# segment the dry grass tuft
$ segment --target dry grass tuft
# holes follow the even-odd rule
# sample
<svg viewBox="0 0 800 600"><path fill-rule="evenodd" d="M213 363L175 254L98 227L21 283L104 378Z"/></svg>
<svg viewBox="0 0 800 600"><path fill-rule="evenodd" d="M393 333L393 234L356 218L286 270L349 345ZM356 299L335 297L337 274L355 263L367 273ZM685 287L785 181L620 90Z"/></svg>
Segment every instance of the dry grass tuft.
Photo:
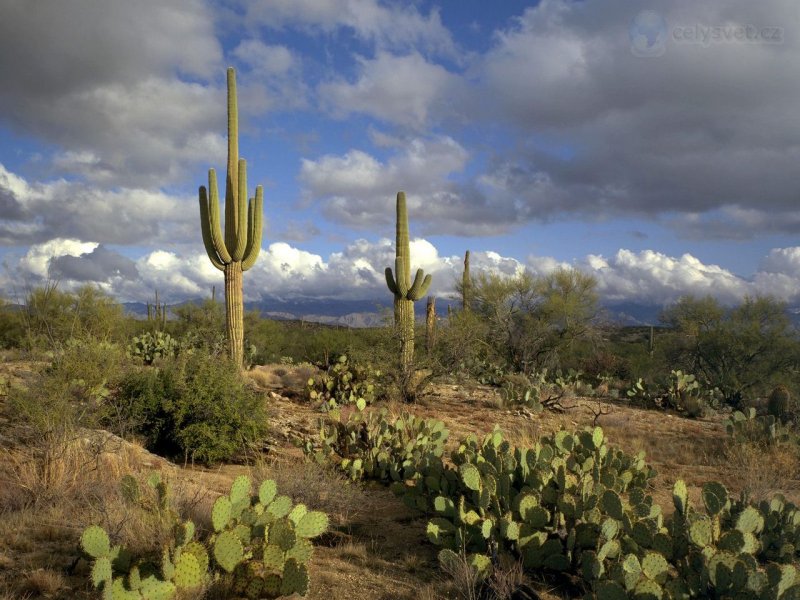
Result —
<svg viewBox="0 0 800 600"><path fill-rule="evenodd" d="M306 504L309 508L326 512L333 523L341 525L352 521L360 512L362 507L366 505L367 495L361 486L350 482L341 475L329 469L302 459L283 461L255 468L255 480L274 479L281 493L289 496L297 503Z"/></svg>
<svg viewBox="0 0 800 600"><path fill-rule="evenodd" d="M25 594L28 593L37 596L51 597L55 595L62 589L66 587L66 582L64 577L59 572L49 569L40 568L28 573L25 577L20 587L20 592Z"/></svg>
<svg viewBox="0 0 800 600"><path fill-rule="evenodd" d="M768 498L777 492L786 493L797 489L799 483L795 478L800 471L800 459L796 446L785 444L766 447L749 443L729 443L725 450L726 471L732 473L740 487L751 499L758 501Z"/></svg>

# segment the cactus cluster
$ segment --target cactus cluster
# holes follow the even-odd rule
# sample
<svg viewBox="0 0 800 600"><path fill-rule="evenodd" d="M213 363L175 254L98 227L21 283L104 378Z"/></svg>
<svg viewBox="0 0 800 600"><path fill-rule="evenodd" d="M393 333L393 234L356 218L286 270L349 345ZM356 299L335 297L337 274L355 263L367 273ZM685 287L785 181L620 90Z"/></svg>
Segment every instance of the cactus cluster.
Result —
<svg viewBox="0 0 800 600"><path fill-rule="evenodd" d="M166 303L160 303L158 292L156 289L154 303L147 302L146 308L147 314L147 321L153 324L154 330L158 330L163 328L166 326L167 316L167 307Z"/></svg>
<svg viewBox="0 0 800 600"><path fill-rule="evenodd" d="M279 495L275 481L263 481L253 496L250 478L241 475L233 482L229 494L219 497L212 506L211 520L214 532L206 544L195 540L195 525L190 521L180 521L175 515L174 538L155 561L136 560L120 546L112 546L108 534L98 525L89 526L81 536L81 549L92 562L90 577L95 588L101 590L104 600L170 600L195 594L206 584L224 579L237 596L251 599L274 598L296 594L305 595L308 588L308 573L306 565L313 552L311 539L322 534L328 528L328 517L322 512L308 510L304 504L294 505L288 496ZM140 501L140 492L135 479L127 478L122 481L123 496L130 501ZM159 506L167 506L168 489L156 475L147 482L158 492Z"/></svg>
<svg viewBox="0 0 800 600"><path fill-rule="evenodd" d="M90 578L94 587L101 590L104 600L169 600L181 593L190 593L201 588L209 581L208 568L209 557L205 547L193 539L195 530L194 525L190 520L178 525L174 544L163 550L160 562L133 561L131 554L119 546L111 546L108 534L99 526L93 525L84 530L80 540L81 549L92 562Z"/></svg>
<svg viewBox="0 0 800 600"><path fill-rule="evenodd" d="M701 492L704 511L695 509L689 501L685 482L677 481L673 490L675 514L668 524L668 531L672 541L668 557L677 574L668 582L670 597L727 598L800 598L800 577L792 564L797 558L797 524L800 519L795 507L787 505L781 496L757 506L741 500L732 501L724 485L714 482L705 483Z"/></svg>
<svg viewBox="0 0 800 600"><path fill-rule="evenodd" d="M724 421L727 433L738 443L743 443L747 442L764 445L769 445L787 443L797 440L796 436L772 414L761 416L757 415L755 408L750 407L740 411L736 411Z"/></svg>
<svg viewBox="0 0 800 600"><path fill-rule="evenodd" d="M370 365L361 365L351 362L346 355L341 355L328 369L325 373L317 377L309 378L306 385L306 391L309 399L312 403L319 404L323 410L331 410L343 405L356 404L361 398L366 403L370 403L375 399L376 391L376 381L381 375L381 371L373 369Z"/></svg>
<svg viewBox="0 0 800 600"><path fill-rule="evenodd" d="M364 412L365 404L362 400L347 420L343 420L339 411L332 411L327 419L321 420L319 437L316 443L309 441L305 448L307 454L322 464L334 463L353 480L374 479L386 482L410 481L429 475L433 466L441 463L449 433L443 422L435 419L425 419L408 414L390 420L386 409L368 414Z"/></svg>
<svg viewBox="0 0 800 600"><path fill-rule="evenodd" d="M441 451L447 435L437 437L434 452L427 443L446 431L440 422L404 419L393 424L384 414L366 417L359 412L346 423L327 423L322 432L323 444L316 456L321 460L336 458L353 478L373 478L389 483L408 505L432 515L426 528L429 541L440 547L439 560L445 568L465 559L480 579L490 576L495 566L510 560L520 560L526 570L567 574L574 581L582 581L586 599L678 598L800 598L800 576L795 583L795 566L800 555L800 510L780 497L759 506L731 500L725 487L714 481L702 487L703 510L696 510L689 501L685 483L677 481L673 494L676 514L668 519L648 491L656 472L647 464L643 453L634 456L608 446L600 427L577 432L562 431L542 438L532 447L513 447L498 428L480 439L473 435L462 440L446 462Z"/></svg>
<svg viewBox="0 0 800 600"><path fill-rule="evenodd" d="M127 349L127 353L130 357L142 360L145 365L151 365L156 359L168 357L174 357L178 353L180 346L178 342L169 334L162 331L157 331L154 333L146 332L138 336L133 337Z"/></svg>
<svg viewBox="0 0 800 600"><path fill-rule="evenodd" d="M224 571L233 575L233 591L247 598L273 598L294 594L305 595L308 588L308 573L306 565L313 551L311 539L320 535L328 529L328 517L322 512L308 510L304 504L293 505L289 496L278 495L276 483L271 480L264 481L253 496L250 478L241 475L233 483L229 494L218 498L212 508L212 523L215 532L210 540L214 561Z"/></svg>
<svg viewBox="0 0 800 600"><path fill-rule="evenodd" d="M791 394L788 388L783 385L777 385L771 392L768 398L768 413L784 424L790 421L794 421L797 417L795 408L792 404Z"/></svg>

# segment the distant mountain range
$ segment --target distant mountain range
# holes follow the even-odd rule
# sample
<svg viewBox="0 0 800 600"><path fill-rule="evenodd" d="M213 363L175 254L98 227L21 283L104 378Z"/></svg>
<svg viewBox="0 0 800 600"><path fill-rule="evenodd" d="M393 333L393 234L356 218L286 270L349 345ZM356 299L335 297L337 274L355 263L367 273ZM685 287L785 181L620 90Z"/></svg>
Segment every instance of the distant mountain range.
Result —
<svg viewBox="0 0 800 600"><path fill-rule="evenodd" d="M379 326L391 319L392 309L392 301L390 297L362 300L350 300L303 298L288 300L276 298L267 298L260 301L244 303L246 310L258 310L262 317L278 320L298 320L350 327L370 327ZM628 302L601 302L599 302L604 312L605 319L611 323L624 326L658 325L663 306ZM147 303L129 302L121 304L127 314L145 318L147 313ZM441 317L447 314L448 304L455 309L460 309L460 299L437 298L436 307L437 315ZM800 327L800 307L789 307L786 312L796 327ZM415 302L415 310L418 316L423 316L426 308L425 301ZM200 300L194 300L168 306L168 314L172 308Z"/></svg>
<svg viewBox="0 0 800 600"><path fill-rule="evenodd" d="M265 298L260 301L244 303L246 310L258 310L262 317L278 320L299 320L352 327L369 327L378 326L386 322L387 318L391 318L392 304L391 298L384 297L364 300L351 300L304 298L288 300L276 298ZM658 324L658 317L662 309L660 306L631 303L608 303L603 306L608 320L619 325L643 325ZM442 316L447 315L448 303L455 309L460 307L460 301L456 299L438 298L436 305L437 315ZM123 303L126 312L144 318L147 313L147 303ZM424 315L426 305L424 301L414 303L416 312L419 316Z"/></svg>

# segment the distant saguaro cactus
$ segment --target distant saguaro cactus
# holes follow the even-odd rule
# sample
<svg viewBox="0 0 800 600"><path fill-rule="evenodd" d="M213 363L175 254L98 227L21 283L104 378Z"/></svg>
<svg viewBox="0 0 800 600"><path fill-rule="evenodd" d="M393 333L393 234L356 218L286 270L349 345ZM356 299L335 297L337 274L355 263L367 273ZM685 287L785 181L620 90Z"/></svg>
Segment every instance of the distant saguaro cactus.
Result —
<svg viewBox="0 0 800 600"><path fill-rule="evenodd" d="M162 329L166 326L167 308L166 303L160 304L159 299L158 292L156 288L155 293L155 303L153 304L147 301L147 321L153 323L155 331Z"/></svg>
<svg viewBox="0 0 800 600"><path fill-rule="evenodd" d="M428 296L426 308L426 349L429 356L432 353L435 345L436 325L435 296Z"/></svg>
<svg viewBox="0 0 800 600"><path fill-rule="evenodd" d="M412 284L410 273L410 251L406 202L405 192L397 193L396 206L396 253L394 274L391 267L387 267L385 271L387 286L394 296L394 307L395 325L399 333L401 345L401 366L403 385L403 394L406 399L412 398L411 381L413 374L414 340L414 324L415 320L413 303L425 295L431 283L431 275L424 275L423 269L418 269Z"/></svg>
<svg viewBox="0 0 800 600"><path fill-rule="evenodd" d="M470 252L468 249L465 254L464 263L464 268L462 278L462 310L469 310L471 298L471 288L470 265Z"/></svg>
<svg viewBox="0 0 800 600"><path fill-rule="evenodd" d="M247 200L246 160L238 158L238 117L235 72L233 68L227 68L228 107L228 155L226 181L224 238L220 222L219 197L215 169L209 169L209 191L202 185L199 190L199 195L202 235L205 247L212 264L224 273L226 312L226 329L230 356L237 365L241 365L243 360L243 312L242 273L252 267L258 256L261 246L263 202L263 190L261 185L256 187L255 198Z"/></svg>

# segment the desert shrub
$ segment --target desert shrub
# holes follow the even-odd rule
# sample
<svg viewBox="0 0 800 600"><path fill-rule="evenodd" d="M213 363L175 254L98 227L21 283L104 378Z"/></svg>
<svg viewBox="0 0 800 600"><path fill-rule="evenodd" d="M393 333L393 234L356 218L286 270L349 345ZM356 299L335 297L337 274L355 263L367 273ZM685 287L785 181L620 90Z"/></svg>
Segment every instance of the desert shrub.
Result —
<svg viewBox="0 0 800 600"><path fill-rule="evenodd" d="M87 285L72 293L60 291L55 283L51 283L32 290L27 295L22 317L26 333L26 343L30 348L43 349L54 349L64 344L70 339L95 339L105 341L120 341L124 338L126 326L122 308L118 303L95 288Z"/></svg>
<svg viewBox="0 0 800 600"><path fill-rule="evenodd" d="M629 361L624 357L622 357L606 349L600 349L584 359L581 365L581 369L590 380L594 380L599 383L603 377L611 377L625 380L630 378L631 372Z"/></svg>
<svg viewBox="0 0 800 600"><path fill-rule="evenodd" d="M21 314L19 310L9 304L0 297L0 349L15 348L21 347L25 334Z"/></svg>
<svg viewBox="0 0 800 600"><path fill-rule="evenodd" d="M107 410L106 404L113 382L124 368L125 362L124 351L115 343L90 340L69 340L61 349L54 352L51 364L37 375L28 386L11 388L9 398L15 418L43 433L67 430L72 427L83 426L94 426Z"/></svg>
<svg viewBox="0 0 800 600"><path fill-rule="evenodd" d="M235 367L224 357L213 357L200 351L164 363L161 367L131 372L121 381L115 402L123 422L128 423L131 431L143 437L148 448L157 453L168 456L182 456L197 462L210 463L232 458L263 437L266 429L266 416L262 402L253 391L245 386Z"/></svg>
<svg viewBox="0 0 800 600"><path fill-rule="evenodd" d="M786 313L786 304L771 297L746 298L739 306L727 308L711 297L702 298L684 297L664 312L661 318L673 331L665 337L666 355L672 366L695 374L710 387L719 389L727 403L737 408L743 407L747 395L756 396L767 391L798 366L800 341Z"/></svg>

